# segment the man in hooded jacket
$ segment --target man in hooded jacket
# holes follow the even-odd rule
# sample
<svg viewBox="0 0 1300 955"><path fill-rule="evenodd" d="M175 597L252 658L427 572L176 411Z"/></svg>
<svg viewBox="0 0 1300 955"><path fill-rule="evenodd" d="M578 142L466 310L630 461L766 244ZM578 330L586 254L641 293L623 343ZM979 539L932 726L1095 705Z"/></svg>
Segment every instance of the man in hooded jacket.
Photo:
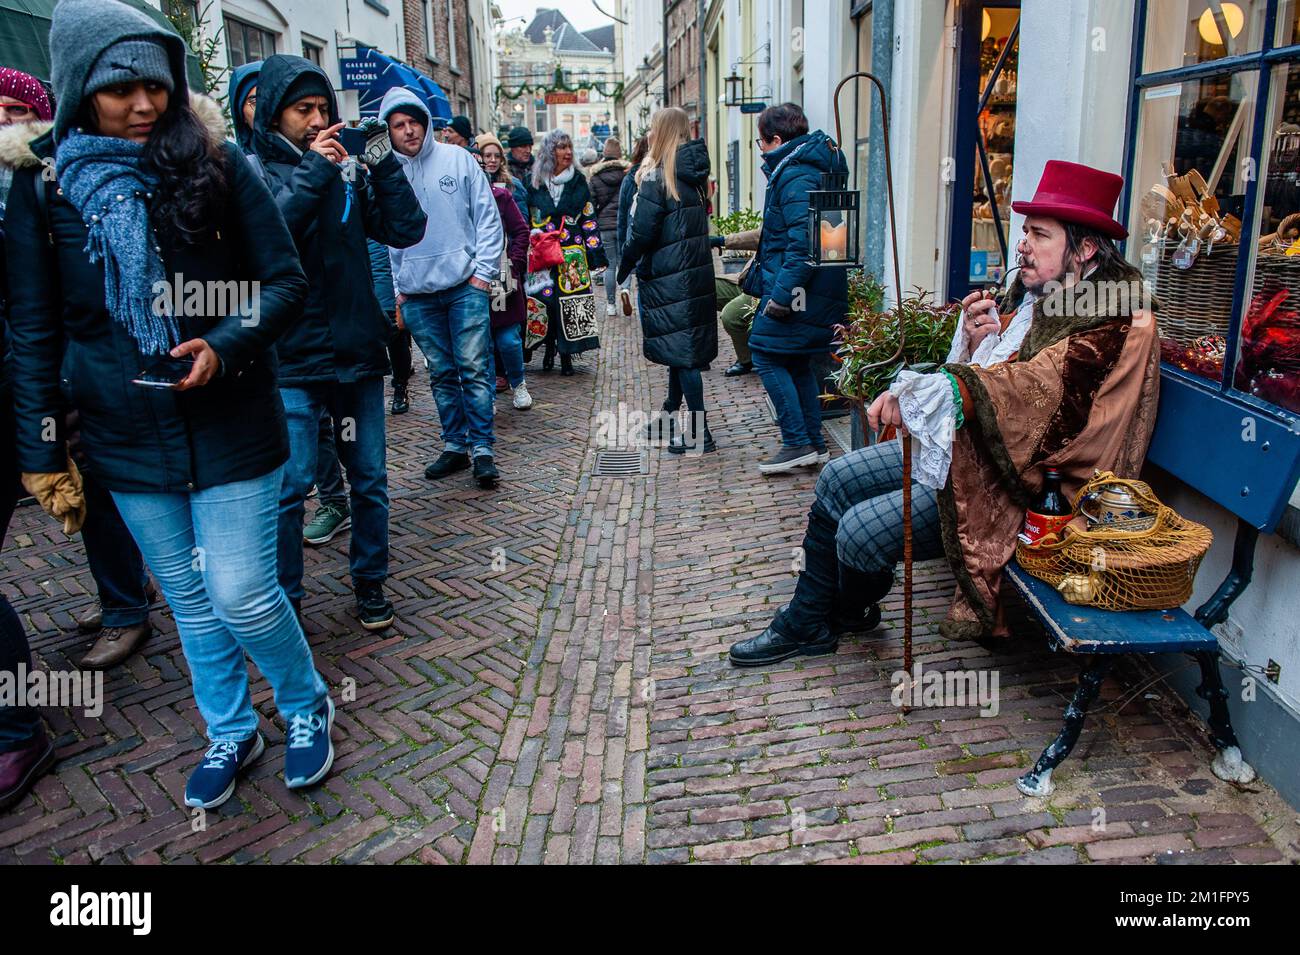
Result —
<svg viewBox="0 0 1300 955"><path fill-rule="evenodd" d="M245 63L232 71L227 98L231 116L231 121L236 141L246 154L252 150L252 132L256 106L258 78L263 64L262 59Z"/></svg>
<svg viewBox="0 0 1300 955"><path fill-rule="evenodd" d="M491 489L499 479L493 456L494 389L489 297L490 284L500 275L505 232L488 179L469 150L438 141L430 133L430 114L422 100L408 89L396 87L386 93L379 108L401 167L431 223L418 243L408 249L390 249L393 283L406 325L430 363L430 380L443 430L444 452L425 471L426 477L434 480L471 466L478 485Z"/></svg>
<svg viewBox="0 0 1300 955"><path fill-rule="evenodd" d="M393 623L394 611L382 588L388 573L388 502L383 377L390 371L386 349L390 328L373 290L366 239L401 248L420 241L427 219L385 140L366 152L364 169L338 142L338 104L326 73L305 58L279 53L266 59L260 72L252 142L277 203L296 242L309 289L302 319L278 340L279 381L292 446L280 502L279 571L282 586L297 607L302 601L304 500L315 478L320 417L326 410L339 426L338 453L349 475L352 524L350 563L358 615L366 629L383 629Z"/></svg>

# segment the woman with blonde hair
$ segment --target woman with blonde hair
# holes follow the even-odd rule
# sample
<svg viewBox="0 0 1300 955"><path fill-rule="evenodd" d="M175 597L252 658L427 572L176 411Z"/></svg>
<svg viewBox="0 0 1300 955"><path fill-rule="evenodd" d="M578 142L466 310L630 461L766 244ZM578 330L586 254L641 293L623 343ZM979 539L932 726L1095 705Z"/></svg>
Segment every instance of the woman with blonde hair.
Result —
<svg viewBox="0 0 1300 955"><path fill-rule="evenodd" d="M635 267L638 278L644 354L649 361L669 367L668 392L664 405L670 453L713 451L716 446L707 426L701 373L718 353L715 287L710 245L707 200L709 161L704 139L690 139L688 114L679 107L668 107L655 114L650 127L648 152L636 170L637 191L632 206L629 237L620 262L618 280L623 281ZM691 419L681 435L674 435L674 419L684 399ZM652 437L663 437L663 425L651 427Z"/></svg>

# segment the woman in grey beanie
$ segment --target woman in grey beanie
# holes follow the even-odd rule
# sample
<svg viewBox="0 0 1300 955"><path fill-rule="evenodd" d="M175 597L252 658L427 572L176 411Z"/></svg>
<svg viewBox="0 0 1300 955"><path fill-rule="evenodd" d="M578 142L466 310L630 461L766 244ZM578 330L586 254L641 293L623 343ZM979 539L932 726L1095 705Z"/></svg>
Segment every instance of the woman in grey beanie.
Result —
<svg viewBox="0 0 1300 955"><path fill-rule="evenodd" d="M276 580L276 534L280 473L289 451L271 347L300 311L307 290L292 239L264 183L218 126L205 125L190 102L181 37L118 0L61 0L51 23L52 75L59 103L52 131L29 145L42 164L15 173L5 229L18 459L25 485L48 512L74 522L84 510L76 468L68 461L61 434L51 442L42 423L62 421L61 378L80 414L82 445L89 466L110 493L170 604L211 744L186 784L185 804L210 809L230 798L238 775L265 749L249 690L245 653L268 680L286 727L285 779L292 788L322 779L331 766L333 706L293 609ZM57 184L42 174L52 158Z"/></svg>

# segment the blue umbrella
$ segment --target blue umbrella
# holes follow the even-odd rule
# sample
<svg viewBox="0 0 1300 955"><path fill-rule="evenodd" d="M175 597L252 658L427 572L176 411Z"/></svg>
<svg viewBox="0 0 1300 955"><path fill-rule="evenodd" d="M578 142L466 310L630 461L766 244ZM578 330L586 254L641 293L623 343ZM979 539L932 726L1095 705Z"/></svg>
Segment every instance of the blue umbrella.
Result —
<svg viewBox="0 0 1300 955"><path fill-rule="evenodd" d="M445 124L453 115L450 103L445 93L436 82L412 68L381 53L373 48L367 48L358 58L373 61L380 70L377 78L368 86L359 91L359 108L362 116L377 116L383 96L394 87L405 87L415 93L425 104L435 127Z"/></svg>

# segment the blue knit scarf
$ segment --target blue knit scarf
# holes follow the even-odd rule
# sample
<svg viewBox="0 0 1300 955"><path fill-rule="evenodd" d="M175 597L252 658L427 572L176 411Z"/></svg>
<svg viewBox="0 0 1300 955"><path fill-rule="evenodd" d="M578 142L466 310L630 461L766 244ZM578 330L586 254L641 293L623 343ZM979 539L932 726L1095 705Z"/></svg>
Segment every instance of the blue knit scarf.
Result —
<svg viewBox="0 0 1300 955"><path fill-rule="evenodd" d="M143 146L122 138L93 135L74 130L56 149L56 164L61 190L80 214L88 230L87 252L92 263L104 262L105 306L112 317L132 336L142 354L163 355L180 342L179 325L166 304L171 296L156 294L155 283L165 280L165 271L149 219L148 195L157 187L157 178L142 169ZM155 299L163 306L156 312Z"/></svg>

